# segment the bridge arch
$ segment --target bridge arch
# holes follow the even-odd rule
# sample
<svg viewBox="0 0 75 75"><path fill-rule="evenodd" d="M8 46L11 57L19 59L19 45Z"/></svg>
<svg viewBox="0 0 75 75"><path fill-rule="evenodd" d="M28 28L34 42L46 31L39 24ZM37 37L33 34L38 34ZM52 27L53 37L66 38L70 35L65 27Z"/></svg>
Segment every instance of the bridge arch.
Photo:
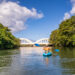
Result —
<svg viewBox="0 0 75 75"><path fill-rule="evenodd" d="M49 44L49 39L47 38L43 38L41 39L36 41L35 43L42 44Z"/></svg>
<svg viewBox="0 0 75 75"><path fill-rule="evenodd" d="M21 44L32 44L34 43L30 40L25 38L20 38Z"/></svg>

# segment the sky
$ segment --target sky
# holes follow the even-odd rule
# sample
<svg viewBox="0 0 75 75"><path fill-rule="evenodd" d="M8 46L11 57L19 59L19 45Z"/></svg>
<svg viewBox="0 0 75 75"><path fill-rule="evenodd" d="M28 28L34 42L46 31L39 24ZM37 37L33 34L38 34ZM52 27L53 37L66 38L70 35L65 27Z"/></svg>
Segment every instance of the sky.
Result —
<svg viewBox="0 0 75 75"><path fill-rule="evenodd" d="M43 38L49 38L52 31L58 28L60 23L62 23L60 22L69 18L73 15L75 14L75 0L0 0L0 23L1 23L5 26L9 27L10 28L13 35L18 38L27 38L31 40L37 40Z"/></svg>

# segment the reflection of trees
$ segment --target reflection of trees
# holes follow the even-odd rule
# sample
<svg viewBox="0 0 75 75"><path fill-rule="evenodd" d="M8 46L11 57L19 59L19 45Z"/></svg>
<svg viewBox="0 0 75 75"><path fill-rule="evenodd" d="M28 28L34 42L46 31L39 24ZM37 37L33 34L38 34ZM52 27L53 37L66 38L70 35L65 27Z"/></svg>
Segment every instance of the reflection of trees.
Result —
<svg viewBox="0 0 75 75"><path fill-rule="evenodd" d="M0 67L7 67L11 65L12 61L12 55L16 54L20 51L16 50L4 50L0 51Z"/></svg>
<svg viewBox="0 0 75 75"><path fill-rule="evenodd" d="M60 48L60 57L63 58L74 58L73 52L73 48Z"/></svg>
<svg viewBox="0 0 75 75"><path fill-rule="evenodd" d="M64 70L66 73L72 73L70 74L75 73L75 48L61 48L60 51L60 56L61 60L60 63L61 61L61 66ZM63 73L64 73L64 72L63 71Z"/></svg>
<svg viewBox="0 0 75 75"><path fill-rule="evenodd" d="M0 67L10 66L8 65L10 65L12 60L11 57L12 56L0 56Z"/></svg>

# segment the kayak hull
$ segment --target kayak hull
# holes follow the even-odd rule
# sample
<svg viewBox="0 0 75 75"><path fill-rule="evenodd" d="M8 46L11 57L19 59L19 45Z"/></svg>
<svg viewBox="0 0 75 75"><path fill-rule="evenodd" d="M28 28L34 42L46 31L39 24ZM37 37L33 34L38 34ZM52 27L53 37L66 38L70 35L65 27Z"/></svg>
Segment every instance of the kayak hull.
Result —
<svg viewBox="0 0 75 75"><path fill-rule="evenodd" d="M50 52L48 53L43 53L43 56L51 56L53 54Z"/></svg>

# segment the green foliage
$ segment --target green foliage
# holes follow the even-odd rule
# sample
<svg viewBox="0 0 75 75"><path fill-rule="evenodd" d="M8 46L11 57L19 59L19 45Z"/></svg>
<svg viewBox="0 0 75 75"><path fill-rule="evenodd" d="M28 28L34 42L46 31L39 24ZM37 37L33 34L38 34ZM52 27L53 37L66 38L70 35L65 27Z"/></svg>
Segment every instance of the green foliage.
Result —
<svg viewBox="0 0 75 75"><path fill-rule="evenodd" d="M71 18L65 21L64 21L60 24L58 29L53 31L50 36L50 43L51 43L57 46L75 46L75 16L72 16Z"/></svg>
<svg viewBox="0 0 75 75"><path fill-rule="evenodd" d="M4 27L1 23L0 25L0 49L9 49L17 47L21 44L20 43L19 39L15 38L10 31L11 30L7 28L9 27Z"/></svg>

